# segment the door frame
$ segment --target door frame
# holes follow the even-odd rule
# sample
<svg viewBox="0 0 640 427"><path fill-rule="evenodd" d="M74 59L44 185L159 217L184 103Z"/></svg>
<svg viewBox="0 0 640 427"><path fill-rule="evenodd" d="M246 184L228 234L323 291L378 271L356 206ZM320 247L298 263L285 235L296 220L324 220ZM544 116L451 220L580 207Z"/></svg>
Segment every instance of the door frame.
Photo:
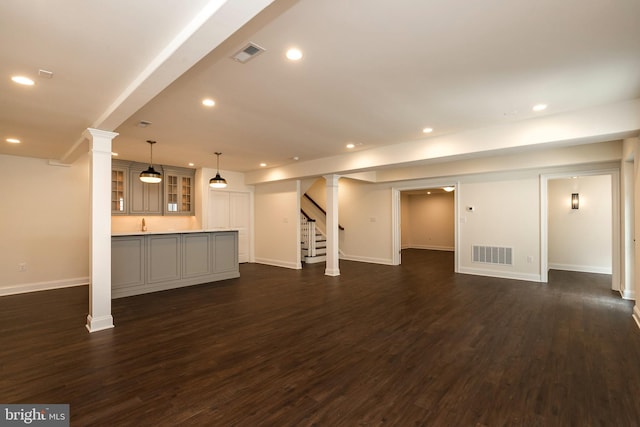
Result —
<svg viewBox="0 0 640 427"><path fill-rule="evenodd" d="M622 247L621 230L621 218L620 177L620 169L614 168L608 169L580 169L564 172L544 174L540 174L540 274L541 282L547 283L549 270L548 263L548 209L549 205L548 200L548 181L555 179L565 179L573 177L577 175L582 176L590 176L607 175L611 176L612 238L612 278L611 289L620 292L622 281L621 267L624 250Z"/></svg>
<svg viewBox="0 0 640 427"><path fill-rule="evenodd" d="M442 182L408 186L406 187L392 187L392 210L391 214L392 234L392 265L401 265L401 226L401 191L421 190L451 186L455 187L454 194L454 272L459 272L459 232L458 228L460 189L460 181L451 182L452 181Z"/></svg>

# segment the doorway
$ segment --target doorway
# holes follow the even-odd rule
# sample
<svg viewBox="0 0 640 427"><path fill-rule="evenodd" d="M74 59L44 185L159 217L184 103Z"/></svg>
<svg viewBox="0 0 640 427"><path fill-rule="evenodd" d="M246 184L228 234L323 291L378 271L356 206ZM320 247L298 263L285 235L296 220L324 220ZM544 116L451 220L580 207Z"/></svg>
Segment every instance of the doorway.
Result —
<svg viewBox="0 0 640 427"><path fill-rule="evenodd" d="M393 265L400 265L402 261L402 250L413 249L454 252L454 270L457 270L457 258L456 253L457 231L456 222L457 194L455 185L445 185L425 188L393 189L393 216L392 221L394 225L393 248Z"/></svg>
<svg viewBox="0 0 640 427"><path fill-rule="evenodd" d="M550 269L607 274L611 274L611 290L620 291L621 258L619 169L610 171L577 171L560 174L541 176L541 281L547 283Z"/></svg>

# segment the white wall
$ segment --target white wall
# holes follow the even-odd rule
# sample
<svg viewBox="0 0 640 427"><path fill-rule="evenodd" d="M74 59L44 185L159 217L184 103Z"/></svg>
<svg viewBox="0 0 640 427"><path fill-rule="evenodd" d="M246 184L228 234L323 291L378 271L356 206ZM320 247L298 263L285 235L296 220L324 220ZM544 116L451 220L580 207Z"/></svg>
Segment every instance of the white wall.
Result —
<svg viewBox="0 0 640 427"><path fill-rule="evenodd" d="M339 223L344 227L344 231L340 231L340 244L341 258L345 259L386 264L392 264L392 239L391 200L392 191L389 185L373 184L341 177L339 181Z"/></svg>
<svg viewBox="0 0 640 427"><path fill-rule="evenodd" d="M571 178L548 180L548 267L552 269L612 274L612 234L611 175L597 175ZM578 210L572 210L570 201L572 193L579 193L580 202Z"/></svg>
<svg viewBox="0 0 640 427"><path fill-rule="evenodd" d="M401 206L402 224L403 248L412 248L453 251L455 247L454 237L455 233L454 228L455 213L454 208L454 193L431 192L433 194L416 194L408 195L403 193L401 201L406 200Z"/></svg>
<svg viewBox="0 0 640 427"><path fill-rule="evenodd" d="M4 182L2 191L4 202L0 207L0 295L4 294L89 283L89 156L84 155L70 167L50 166L47 160L4 155L0 155L0 182ZM27 263L27 272L18 272L18 263Z"/></svg>
<svg viewBox="0 0 640 427"><path fill-rule="evenodd" d="M301 264L300 241L300 202L299 181L285 181L281 182L260 185L255 188L254 199L255 213L255 262L260 263L298 269L302 268Z"/></svg>
<svg viewBox="0 0 640 427"><path fill-rule="evenodd" d="M539 179L536 173L508 176L481 177L461 183L459 187L459 240L458 253L461 272L536 281L540 280L540 213ZM472 262L472 245L506 247L513 248L513 265L500 265ZM471 206L475 209L471 213L466 208Z"/></svg>

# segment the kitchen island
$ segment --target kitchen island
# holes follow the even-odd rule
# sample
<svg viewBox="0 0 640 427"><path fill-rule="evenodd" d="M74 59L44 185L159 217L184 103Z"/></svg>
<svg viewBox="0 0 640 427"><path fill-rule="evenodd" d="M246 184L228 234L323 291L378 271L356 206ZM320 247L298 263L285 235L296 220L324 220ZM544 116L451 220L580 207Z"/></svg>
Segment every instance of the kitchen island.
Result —
<svg viewBox="0 0 640 427"><path fill-rule="evenodd" d="M238 230L227 229L221 230L211 230L164 231L154 232L147 231L119 233L112 233L111 269L112 283L112 298L117 298L193 285L239 277L238 250Z"/></svg>

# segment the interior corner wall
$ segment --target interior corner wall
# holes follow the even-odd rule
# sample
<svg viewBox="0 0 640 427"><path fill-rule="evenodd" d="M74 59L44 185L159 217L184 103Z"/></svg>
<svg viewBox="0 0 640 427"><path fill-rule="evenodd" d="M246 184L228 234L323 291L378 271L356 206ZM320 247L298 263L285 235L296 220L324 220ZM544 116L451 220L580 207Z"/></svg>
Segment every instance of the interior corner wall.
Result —
<svg viewBox="0 0 640 427"><path fill-rule="evenodd" d="M459 260L459 272L532 281L540 281L540 189L538 174L522 175L500 178L463 182L459 187L459 244L457 248ZM472 245L503 247L512 248L512 265L492 264L472 261Z"/></svg>
<svg viewBox="0 0 640 427"><path fill-rule="evenodd" d="M611 175L596 175L594 176L582 176L575 178L563 178L548 180L548 264L550 269L608 274L612 274L612 208ZM571 193L579 193L579 209L571 209Z"/></svg>
<svg viewBox="0 0 640 427"><path fill-rule="evenodd" d="M340 258L343 259L391 265L393 261L392 254L392 220L391 216L392 208L392 190L388 184L381 185L368 183L340 177L339 184L339 223L345 228L340 232Z"/></svg>
<svg viewBox="0 0 640 427"><path fill-rule="evenodd" d="M299 181L283 181L272 183L256 185L254 193L255 241L255 261L259 263L297 269L301 269L300 236L300 204Z"/></svg>
<svg viewBox="0 0 640 427"><path fill-rule="evenodd" d="M4 183L3 194L5 202L0 207L0 295L83 284L89 283L89 208L89 158L88 153L69 167L48 165L47 160L4 155L0 155L0 181ZM19 264L25 265L26 271L19 271Z"/></svg>
<svg viewBox="0 0 640 427"><path fill-rule="evenodd" d="M402 235L406 235L406 243L402 247L437 250L453 251L455 247L455 232L454 228L455 212L454 192L439 193L434 192L430 194L415 194L408 195L408 202L407 206L402 205L400 209L408 209L408 222L402 222ZM404 210L400 214L405 217Z"/></svg>

